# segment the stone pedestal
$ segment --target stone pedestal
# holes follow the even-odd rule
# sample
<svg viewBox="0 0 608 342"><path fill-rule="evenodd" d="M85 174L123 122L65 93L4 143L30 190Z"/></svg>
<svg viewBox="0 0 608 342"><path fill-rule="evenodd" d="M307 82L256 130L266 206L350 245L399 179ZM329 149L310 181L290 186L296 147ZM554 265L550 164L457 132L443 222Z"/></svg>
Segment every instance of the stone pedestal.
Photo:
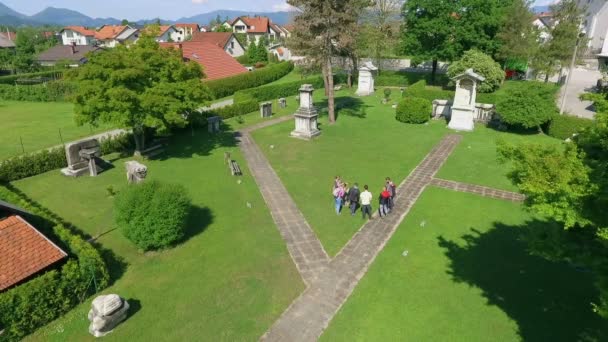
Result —
<svg viewBox="0 0 608 342"><path fill-rule="evenodd" d="M265 102L260 104L260 113L262 118L272 117L272 102Z"/></svg>
<svg viewBox="0 0 608 342"><path fill-rule="evenodd" d="M278 103L279 103L279 107L282 108L286 108L287 104L286 103L286 99L284 98L279 98Z"/></svg>
<svg viewBox="0 0 608 342"><path fill-rule="evenodd" d="M448 126L451 129L462 131L472 131L474 127L474 122L476 111L475 105L476 95L476 88L477 82L482 82L486 79L484 77L475 73L472 69L469 69L462 74L455 77L456 85L456 89L454 101L451 112L451 117Z"/></svg>
<svg viewBox="0 0 608 342"><path fill-rule="evenodd" d="M291 136L298 138L309 140L310 139L321 134L321 133L318 129L318 114L313 105L313 100L312 96L314 90L311 84L304 84L300 89L300 106L296 113L294 113L295 125L295 130L291 132Z"/></svg>
<svg viewBox="0 0 608 342"><path fill-rule="evenodd" d="M368 96L374 93L374 86L375 88L374 79L374 75L378 68L374 66L371 62L366 62L361 66L359 70L358 87L356 94L359 96Z"/></svg>
<svg viewBox="0 0 608 342"><path fill-rule="evenodd" d="M220 132L220 124L222 120L222 118L218 116L215 116L207 118L208 124L208 129L209 133L215 133Z"/></svg>
<svg viewBox="0 0 608 342"><path fill-rule="evenodd" d="M88 314L88 318L91 323L89 327L89 332L96 337L101 337L106 335L112 331L119 323L126 319L129 307L128 302L115 294L99 296L93 300L91 309Z"/></svg>

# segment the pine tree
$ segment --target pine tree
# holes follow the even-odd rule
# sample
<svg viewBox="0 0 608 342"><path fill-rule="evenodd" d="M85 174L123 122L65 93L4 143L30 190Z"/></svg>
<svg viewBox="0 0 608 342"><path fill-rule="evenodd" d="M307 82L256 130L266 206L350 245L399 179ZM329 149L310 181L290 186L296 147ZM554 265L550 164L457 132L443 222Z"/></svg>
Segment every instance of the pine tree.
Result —
<svg viewBox="0 0 608 342"><path fill-rule="evenodd" d="M513 4L508 9L506 13L506 18L497 36L502 44L497 54L498 58L504 61L511 59L524 61L528 61L537 52L539 45L539 30L533 25L534 16L530 8L531 0L514 0Z"/></svg>

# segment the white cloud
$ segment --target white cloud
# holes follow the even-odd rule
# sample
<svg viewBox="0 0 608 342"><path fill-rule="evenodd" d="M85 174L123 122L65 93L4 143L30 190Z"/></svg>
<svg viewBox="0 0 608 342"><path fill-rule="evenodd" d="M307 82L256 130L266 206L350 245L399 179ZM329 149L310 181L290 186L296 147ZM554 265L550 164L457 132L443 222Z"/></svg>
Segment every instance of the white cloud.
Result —
<svg viewBox="0 0 608 342"><path fill-rule="evenodd" d="M295 9L290 5L284 2L282 3L273 5L273 10L276 11L291 11Z"/></svg>
<svg viewBox="0 0 608 342"><path fill-rule="evenodd" d="M208 2L208 0L192 0L192 3L197 4L203 4Z"/></svg>

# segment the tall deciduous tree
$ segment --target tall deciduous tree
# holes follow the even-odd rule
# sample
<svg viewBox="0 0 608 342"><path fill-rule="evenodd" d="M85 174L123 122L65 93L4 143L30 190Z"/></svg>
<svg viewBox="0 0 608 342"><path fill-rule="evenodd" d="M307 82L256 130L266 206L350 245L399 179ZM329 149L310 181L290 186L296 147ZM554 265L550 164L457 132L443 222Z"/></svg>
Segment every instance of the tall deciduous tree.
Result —
<svg viewBox="0 0 608 342"><path fill-rule="evenodd" d="M510 59L523 61L527 61L535 55L539 46L539 30L533 25L534 15L530 8L532 1L528 0L513 0L512 5L506 10L505 19L499 32L496 37L501 41L501 45L496 56L499 60L506 61Z"/></svg>
<svg viewBox="0 0 608 342"><path fill-rule="evenodd" d="M363 13L360 34L358 38L360 40L358 47L360 52L377 60L387 55L391 55L395 53L395 47L397 44L399 35L400 15L401 8L403 4L404 0L375 0Z"/></svg>
<svg viewBox="0 0 608 342"><path fill-rule="evenodd" d="M296 8L297 12L294 18L294 27L291 38L288 43L290 47L295 53L305 56L313 61L313 63L321 65L325 79L326 91L328 95L328 101L329 123L335 123L332 57L339 55L344 48L347 41L352 38L353 33L348 30L358 21L362 10L369 4L367 0L288 0L288 4Z"/></svg>
<svg viewBox="0 0 608 342"><path fill-rule="evenodd" d="M204 75L199 64L193 61L184 62L180 52L173 49L161 48L153 37L155 33L151 32L139 38L138 43L129 47L119 46L113 49L90 55L88 63L68 74L68 79L74 82L77 90L74 99L77 124L93 124L108 123L118 126L132 129L135 139L137 152L145 148L144 134L146 130L166 131L173 127L182 127L198 113L197 109L211 98L211 93L201 80Z"/></svg>

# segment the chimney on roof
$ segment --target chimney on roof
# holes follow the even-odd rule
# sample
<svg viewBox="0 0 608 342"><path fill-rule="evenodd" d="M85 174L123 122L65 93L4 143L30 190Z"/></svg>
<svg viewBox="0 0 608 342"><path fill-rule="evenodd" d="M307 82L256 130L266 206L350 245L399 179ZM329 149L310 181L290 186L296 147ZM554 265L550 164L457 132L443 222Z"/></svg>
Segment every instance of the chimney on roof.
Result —
<svg viewBox="0 0 608 342"><path fill-rule="evenodd" d="M76 42L72 42L71 46L70 44L71 52L73 54L77 53L76 52Z"/></svg>

